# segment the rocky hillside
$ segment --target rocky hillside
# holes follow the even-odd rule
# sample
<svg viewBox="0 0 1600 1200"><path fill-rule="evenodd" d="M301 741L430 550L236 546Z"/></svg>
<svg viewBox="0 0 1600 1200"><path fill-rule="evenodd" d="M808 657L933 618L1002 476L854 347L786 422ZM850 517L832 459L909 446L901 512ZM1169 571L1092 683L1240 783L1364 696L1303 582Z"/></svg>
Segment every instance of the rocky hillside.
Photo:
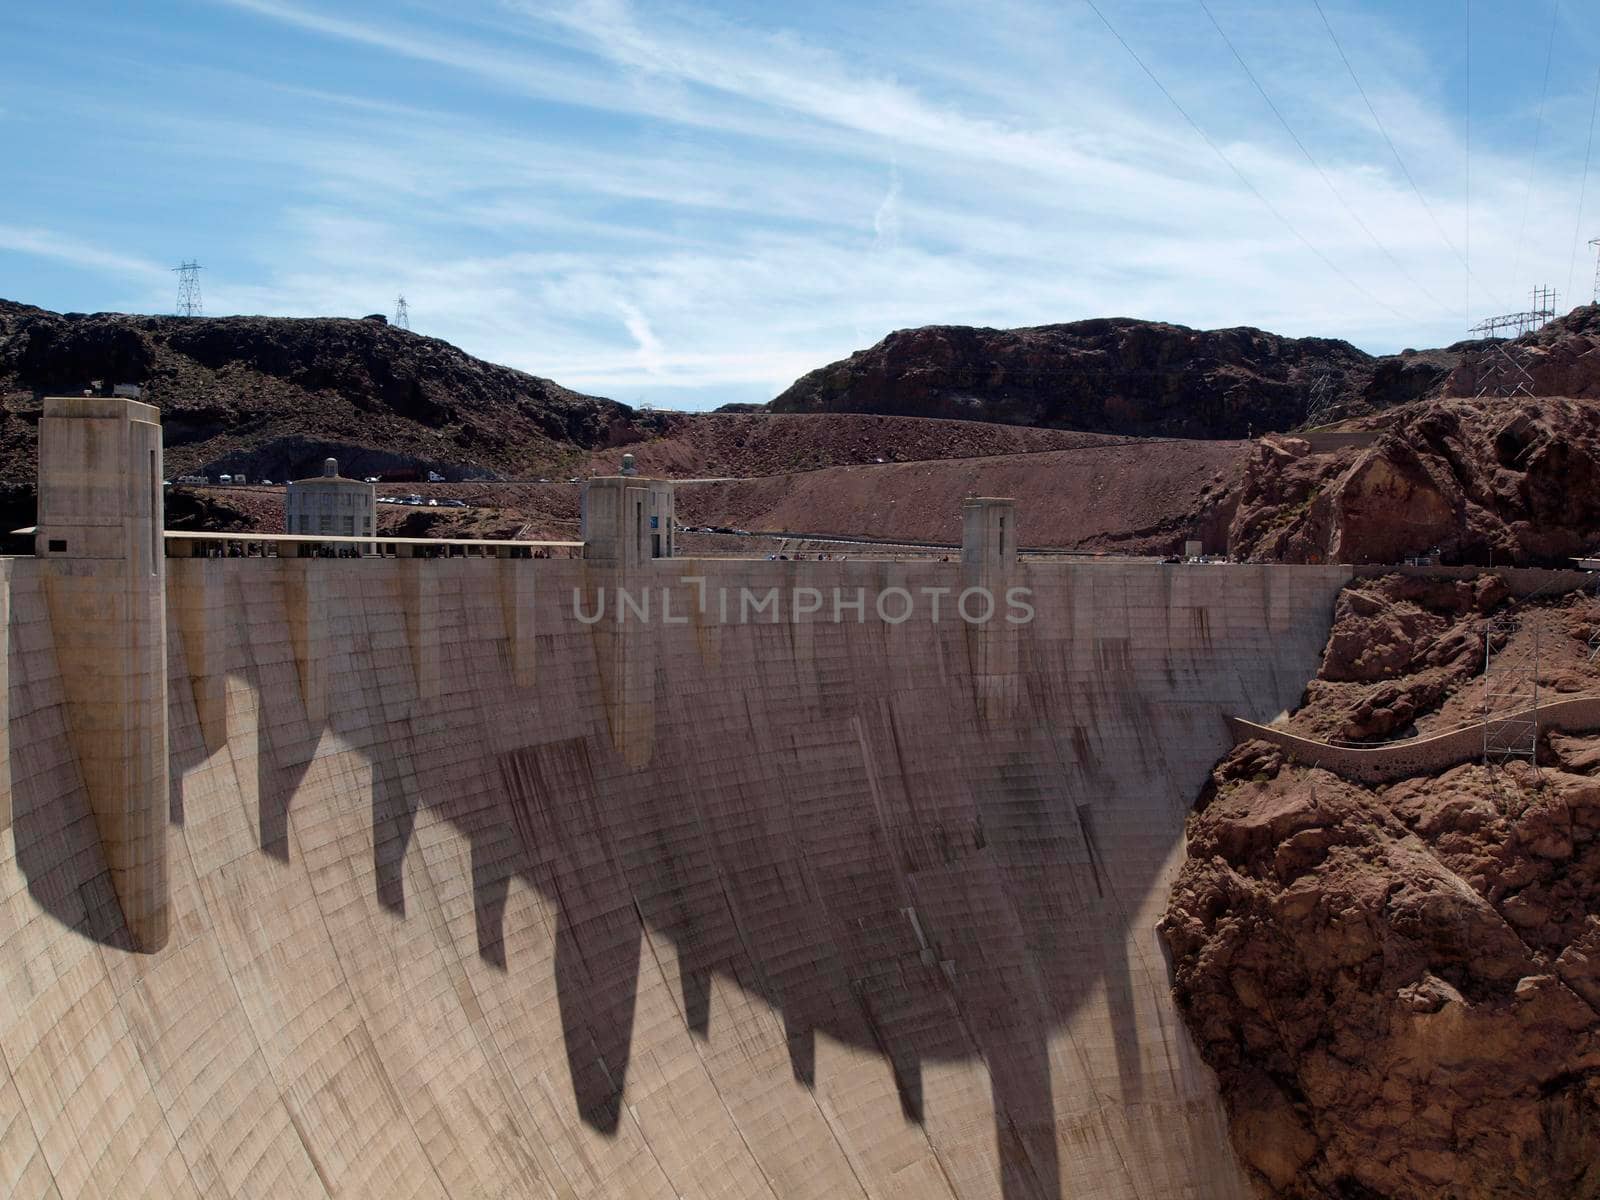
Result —
<svg viewBox="0 0 1600 1200"><path fill-rule="evenodd" d="M1289 762L1265 741L1241 745L1219 765L1188 826L1188 854L1162 925L1186 1022L1221 1083L1237 1150L1265 1196L1291 1200L1597 1200L1600 1183L1600 737L1552 734L1543 738L1539 774L1522 762L1492 770L1474 762L1375 789ZM1506 589L1494 582L1429 584L1393 578L1357 587L1342 600L1322 672L1296 719L1302 729L1339 728L1361 712L1361 698L1412 707L1389 731L1471 721L1483 697L1481 615L1504 607ZM1524 629L1496 654L1526 653L1526 638L1538 627L1541 685L1562 692L1600 693L1600 672L1588 662L1588 639L1600 617L1593 594L1577 593L1522 605Z"/></svg>
<svg viewBox="0 0 1600 1200"><path fill-rule="evenodd" d="M1562 565L1569 557L1591 552L1600 536L1600 406L1583 400L1527 398L1513 400L1492 398L1431 400L1391 414L1374 446L1316 455L1305 441L1292 437L1263 438L1251 452L1230 534L1233 554L1255 561L1392 562L1437 550L1446 562Z"/></svg>
<svg viewBox="0 0 1600 1200"><path fill-rule="evenodd" d="M1462 357L1462 348L1377 359L1340 340L1283 337L1252 328L1200 331L1177 325L1128 319L1103 319L1009 330L937 325L895 332L871 348L808 373L770 403L776 412L863 412L962 418L1120 434L1231 438L1293 428L1303 422L1319 385L1341 415L1373 412L1437 393Z"/></svg>
<svg viewBox="0 0 1600 1200"><path fill-rule="evenodd" d="M1532 333L1502 344L1507 354L1502 354L1495 343L1474 343L1469 352L1459 354L1442 387L1443 396L1473 397L1488 384L1514 384L1520 381L1536 396L1557 396L1577 398L1600 398L1600 305L1591 304L1580 307Z"/></svg>
<svg viewBox="0 0 1600 1200"><path fill-rule="evenodd" d="M141 385L143 399L162 408L169 474L205 469L278 479L310 472L329 453L340 458L344 471L357 475L395 467L431 467L450 477L535 474L578 459L584 451L640 436L642 419L625 405L571 391L548 380L478 360L445 342L388 326L382 319L197 318L57 313L0 300L0 481L32 482L36 423L43 395L123 383Z"/></svg>

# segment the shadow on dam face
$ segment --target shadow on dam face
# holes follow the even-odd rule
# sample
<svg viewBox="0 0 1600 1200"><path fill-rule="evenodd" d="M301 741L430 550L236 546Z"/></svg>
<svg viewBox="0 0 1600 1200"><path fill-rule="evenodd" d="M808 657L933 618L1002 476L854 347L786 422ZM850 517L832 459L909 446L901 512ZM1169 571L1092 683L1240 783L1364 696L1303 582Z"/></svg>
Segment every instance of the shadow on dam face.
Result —
<svg viewBox="0 0 1600 1200"><path fill-rule="evenodd" d="M491 1178L509 1194L650 1195L1244 1196L1212 1085L1171 1009L1155 932L1190 802L1227 742L1223 713L1271 715L1296 698L1323 644L1339 572L1052 565L1026 569L1039 615L1019 630L1013 697L1003 719L982 706L971 632L959 622L652 626L626 635L643 693L648 754L619 747L602 643L566 606L582 564L539 563L534 687L516 688L486 563L439 563L437 679L425 692L397 586L378 562L341 570L327 598L326 719L310 720L279 585L229 563L226 738L206 744L179 635L169 637L175 935L167 951L105 967L108 988L156 1011L176 987L216 992L211 1027L239 1030L264 1067L238 1084L287 1121L315 1175L350 1186L381 1152L432 1170L448 1194ZM17 577L11 644L11 776L16 865L33 903L76 934L113 949L126 944L63 744L29 584ZM170 1116L179 1069L163 1049L164 1018L140 1010L127 1018L145 1099L190 1158L227 1134ZM941 579L955 567L828 563L854 585ZM30 923L27 945L65 956L60 938Z"/></svg>

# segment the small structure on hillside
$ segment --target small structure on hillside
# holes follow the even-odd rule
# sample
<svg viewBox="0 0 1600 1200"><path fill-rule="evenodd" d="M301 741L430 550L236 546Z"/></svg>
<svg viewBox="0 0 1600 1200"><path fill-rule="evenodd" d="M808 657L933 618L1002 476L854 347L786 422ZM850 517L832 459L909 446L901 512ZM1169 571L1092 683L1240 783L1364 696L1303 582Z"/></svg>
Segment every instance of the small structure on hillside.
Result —
<svg viewBox="0 0 1600 1200"><path fill-rule="evenodd" d="M319 534L347 537L371 536L375 533L376 513L375 487L360 480L340 477L335 458L326 458L321 476L291 482L287 485L285 501L285 532L293 534Z"/></svg>

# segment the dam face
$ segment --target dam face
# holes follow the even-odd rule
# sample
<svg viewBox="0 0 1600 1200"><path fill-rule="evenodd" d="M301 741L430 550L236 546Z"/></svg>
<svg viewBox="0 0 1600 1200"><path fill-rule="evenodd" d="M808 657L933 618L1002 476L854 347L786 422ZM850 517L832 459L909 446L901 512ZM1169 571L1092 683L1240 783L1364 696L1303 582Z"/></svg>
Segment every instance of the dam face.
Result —
<svg viewBox="0 0 1600 1200"><path fill-rule="evenodd" d="M1245 1198L1215 1086L1178 1019L1155 926L1180 857L1185 814L1230 737L1223 716L1266 720L1296 701L1323 647L1343 569L1028 563L1002 552L1007 508L968 520L1001 538L953 563L654 560L626 553L592 560L166 559L164 579L165 739L165 842L116 875L82 738L83 638L59 627L47 559L0 559L0 699L0 1191L9 1196L994 1197ZM1032 619L969 624L954 605L972 583L1025 590Z"/></svg>

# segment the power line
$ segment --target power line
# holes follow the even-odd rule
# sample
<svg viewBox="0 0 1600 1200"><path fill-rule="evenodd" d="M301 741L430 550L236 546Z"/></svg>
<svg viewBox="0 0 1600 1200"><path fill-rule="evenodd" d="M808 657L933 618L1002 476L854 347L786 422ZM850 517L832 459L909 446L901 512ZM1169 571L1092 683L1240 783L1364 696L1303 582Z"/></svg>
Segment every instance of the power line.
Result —
<svg viewBox="0 0 1600 1200"><path fill-rule="evenodd" d="M1571 256L1569 263L1569 275L1566 294L1571 300L1576 257L1580 242L1587 183L1596 117L1596 113L1600 111L1600 70L1597 70L1595 92L1591 110L1591 120L1589 126L1583 170L1580 186L1580 195Z"/></svg>
<svg viewBox="0 0 1600 1200"><path fill-rule="evenodd" d="M1524 199L1524 203L1515 256L1511 283L1514 289L1517 284L1531 200L1532 190L1538 152L1542 134L1543 115L1545 110L1554 42L1559 12L1559 0L1553 0L1550 30L1547 46L1547 53L1536 125L1535 136L1533 140Z"/></svg>
<svg viewBox="0 0 1600 1200"><path fill-rule="evenodd" d="M1444 228L1410 171L1348 57L1319 0L1311 0L1335 48L1373 120L1407 182L1438 234L1467 272L1470 279L1475 280L1487 293L1490 289L1472 273L1469 260ZM1470 141L1468 170L1470 182ZM1470 92L1468 100L1470 122Z"/></svg>
<svg viewBox="0 0 1600 1200"><path fill-rule="evenodd" d="M1386 310L1398 320L1405 322L1411 320L1387 303L1381 300L1349 275L1303 235L1300 231L1256 186L1194 119L1131 46L1093 0L1084 0L1101 22L1185 121L1255 197L1296 239L1340 279L1375 305Z"/></svg>
<svg viewBox="0 0 1600 1200"><path fill-rule="evenodd" d="M1330 192L1373 244L1408 281L1441 310L1448 310L1448 306L1419 281L1412 274L1380 240L1338 189L1251 70L1234 44L1222 28L1205 0L1197 0L1200 6L1246 76L1306 159L1314 169Z"/></svg>

